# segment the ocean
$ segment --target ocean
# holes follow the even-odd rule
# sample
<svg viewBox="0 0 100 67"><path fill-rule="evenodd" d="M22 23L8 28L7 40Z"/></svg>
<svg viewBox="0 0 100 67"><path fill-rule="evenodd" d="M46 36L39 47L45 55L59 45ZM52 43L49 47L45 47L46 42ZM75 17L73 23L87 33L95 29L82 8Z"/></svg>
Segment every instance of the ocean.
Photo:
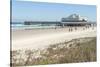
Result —
<svg viewBox="0 0 100 67"><path fill-rule="evenodd" d="M55 28L56 26L56 24L47 24L43 25L39 24L29 25L24 25L24 23L12 23L11 25L11 29L15 30L18 29L40 29L51 28Z"/></svg>

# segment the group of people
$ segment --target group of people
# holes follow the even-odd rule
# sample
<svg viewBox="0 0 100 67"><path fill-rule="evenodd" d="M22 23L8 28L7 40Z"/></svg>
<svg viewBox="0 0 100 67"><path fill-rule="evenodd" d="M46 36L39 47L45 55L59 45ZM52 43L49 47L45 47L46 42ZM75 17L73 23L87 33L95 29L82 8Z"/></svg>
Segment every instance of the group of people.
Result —
<svg viewBox="0 0 100 67"><path fill-rule="evenodd" d="M89 25L85 26L84 25L83 29L80 30L85 30L91 28L93 29L91 30L94 30L94 26ZM79 27L69 27L68 31L71 32L79 29L77 28Z"/></svg>
<svg viewBox="0 0 100 67"><path fill-rule="evenodd" d="M81 30L88 30L86 29L92 28L93 31L95 26L96 25L87 25L83 26L69 26L61 27L62 28L63 28L67 27L69 32L75 31L80 29ZM60 28L60 27L55 27L55 29Z"/></svg>

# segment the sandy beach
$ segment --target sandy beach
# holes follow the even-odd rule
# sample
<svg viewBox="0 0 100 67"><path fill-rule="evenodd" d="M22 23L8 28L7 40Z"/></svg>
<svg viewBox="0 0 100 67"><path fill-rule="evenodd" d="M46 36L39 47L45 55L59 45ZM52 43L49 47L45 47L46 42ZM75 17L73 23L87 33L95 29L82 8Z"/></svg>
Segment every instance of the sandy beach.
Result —
<svg viewBox="0 0 100 67"><path fill-rule="evenodd" d="M73 39L87 37L96 37L96 26L94 29L91 27L87 29L84 28L86 27L77 27L77 30L75 30L74 26L72 29L74 30L69 32L69 28L68 27L64 28L50 29L38 29L24 30L12 30L12 50L25 49L42 49L48 47L50 45L51 45L62 42L67 41L69 41Z"/></svg>

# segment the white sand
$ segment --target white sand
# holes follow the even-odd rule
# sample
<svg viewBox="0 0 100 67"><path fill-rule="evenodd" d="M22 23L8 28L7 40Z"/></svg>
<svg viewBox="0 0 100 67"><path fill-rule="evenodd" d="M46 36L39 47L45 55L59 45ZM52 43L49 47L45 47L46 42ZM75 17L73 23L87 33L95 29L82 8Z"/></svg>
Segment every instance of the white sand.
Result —
<svg viewBox="0 0 100 67"><path fill-rule="evenodd" d="M39 29L35 30L37 29L31 30L20 30L12 31L12 50L23 49L41 49L46 47L52 44L54 44L59 43L64 41L68 41L72 39L84 37L96 37L96 27L93 31L92 28L87 29L83 30L83 27L79 27L78 30L75 30L71 32L68 32L68 29L70 28L66 28L52 29Z"/></svg>

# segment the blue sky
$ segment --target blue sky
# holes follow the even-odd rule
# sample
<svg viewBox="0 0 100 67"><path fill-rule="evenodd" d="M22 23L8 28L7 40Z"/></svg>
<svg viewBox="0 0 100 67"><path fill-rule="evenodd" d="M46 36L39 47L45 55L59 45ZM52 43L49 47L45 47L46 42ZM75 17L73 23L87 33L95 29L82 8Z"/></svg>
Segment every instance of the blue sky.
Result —
<svg viewBox="0 0 100 67"><path fill-rule="evenodd" d="M96 21L96 6L94 5L83 5L69 4L52 3L37 2L25 1L19 1L13 0L12 3L12 21L15 22L23 22L27 20L28 21L60 21L62 17L66 17L69 16L69 15L74 13L79 14L82 16L88 17L87 18L91 21Z"/></svg>

